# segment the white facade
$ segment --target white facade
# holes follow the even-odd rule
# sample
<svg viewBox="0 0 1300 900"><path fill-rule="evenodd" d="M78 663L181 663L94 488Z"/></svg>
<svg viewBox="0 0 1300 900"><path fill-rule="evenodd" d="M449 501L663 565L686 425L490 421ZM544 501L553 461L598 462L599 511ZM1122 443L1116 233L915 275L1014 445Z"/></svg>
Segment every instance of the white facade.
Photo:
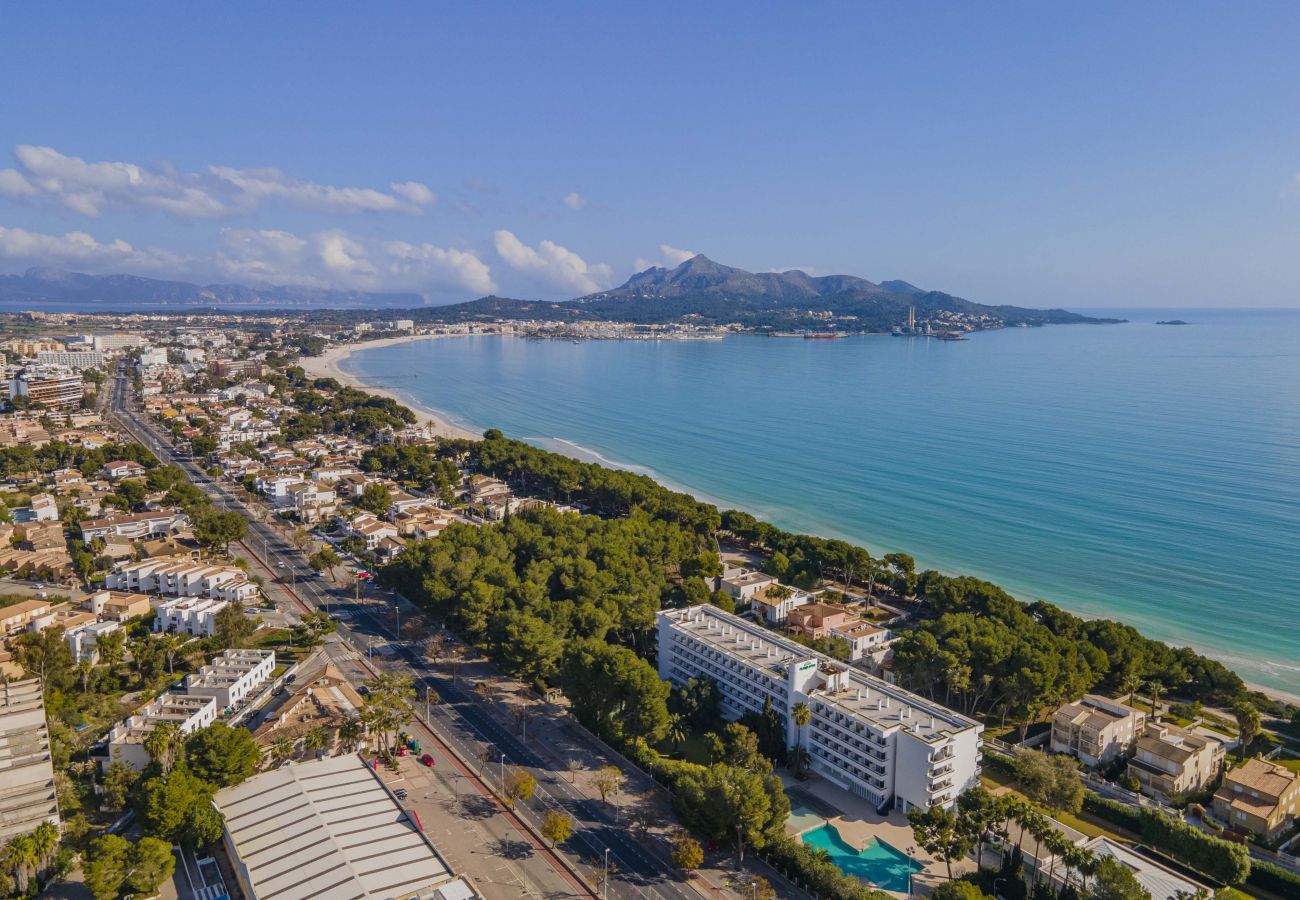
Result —
<svg viewBox="0 0 1300 900"><path fill-rule="evenodd" d="M939 705L856 670L739 617L704 605L658 612L658 659L660 676L680 685L693 677L710 677L720 689L723 715L732 720L748 712L761 713L766 700L787 725L787 745L802 744L809 753L812 769L833 783L872 802L878 808L951 807L958 795L978 782L982 725ZM801 702L811 710L811 721L800 735L790 711Z"/></svg>
<svg viewBox="0 0 1300 900"><path fill-rule="evenodd" d="M16 681L0 678L0 774L0 841L0 845L15 836L32 832L44 821L60 824L50 742L43 700L42 684L39 679Z"/></svg>
<svg viewBox="0 0 1300 900"><path fill-rule="evenodd" d="M155 607L156 613L153 629L157 632L170 632L184 633L206 637L214 634L216 628L215 621L217 614L230 605L227 601L200 597L178 597L162 601Z"/></svg>
<svg viewBox="0 0 1300 900"><path fill-rule="evenodd" d="M212 697L169 692L161 695L143 707L134 715L112 727L107 742L108 757L101 763L104 770L115 760L120 760L140 772L151 762L143 743L152 731L163 724L175 724L182 734L189 734L206 727L216 721L217 709L216 702Z"/></svg>
<svg viewBox="0 0 1300 900"><path fill-rule="evenodd" d="M257 596L257 586L249 580L243 570L233 566L212 566L174 557L161 557L120 565L106 577L105 586L112 590L145 593L155 593L167 596L187 598L202 597L217 600L243 603L255 600Z"/></svg>
<svg viewBox="0 0 1300 900"><path fill-rule="evenodd" d="M228 649L196 673L187 676L185 686L187 694L209 696L214 698L219 709L227 710L235 707L271 678L275 665L274 651L268 650L243 649Z"/></svg>
<svg viewBox="0 0 1300 900"><path fill-rule="evenodd" d="M99 662L98 640L104 635L121 629L120 623L113 621L107 621L83 624L65 632L64 636L75 661L86 660L93 662Z"/></svg>
<svg viewBox="0 0 1300 900"><path fill-rule="evenodd" d="M38 364L63 366L76 370L82 370L92 368L103 368L106 355L102 351L79 350L69 351L42 351L37 353L36 357Z"/></svg>

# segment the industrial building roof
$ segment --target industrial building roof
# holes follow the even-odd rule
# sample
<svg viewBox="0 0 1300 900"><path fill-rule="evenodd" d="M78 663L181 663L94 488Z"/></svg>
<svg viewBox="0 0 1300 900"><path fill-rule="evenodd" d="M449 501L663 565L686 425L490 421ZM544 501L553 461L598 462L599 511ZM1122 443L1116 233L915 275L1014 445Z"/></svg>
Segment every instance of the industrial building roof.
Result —
<svg viewBox="0 0 1300 900"><path fill-rule="evenodd" d="M443 886L455 891L450 870L410 817L360 757L350 755L285 766L256 776L240 785L219 791L213 800L224 815L229 838L239 863L245 866L257 900L356 900L362 898L436 897Z"/></svg>

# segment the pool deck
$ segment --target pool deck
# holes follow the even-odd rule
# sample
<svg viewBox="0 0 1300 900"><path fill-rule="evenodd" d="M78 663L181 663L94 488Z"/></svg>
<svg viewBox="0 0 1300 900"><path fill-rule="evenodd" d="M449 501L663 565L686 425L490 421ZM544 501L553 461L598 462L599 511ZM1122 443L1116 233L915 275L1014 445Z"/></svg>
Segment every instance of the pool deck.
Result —
<svg viewBox="0 0 1300 900"><path fill-rule="evenodd" d="M799 781L783 772L781 776L787 790L810 795L821 805L837 810L839 814L825 817L839 833L843 841L859 852L877 838L905 853L909 853L919 863L926 868L913 877L915 893L928 895L934 887L947 880L947 868L944 862L936 859L916 844L910 824L904 814L894 811L885 816L879 815L870 803L820 777L812 776L806 781ZM795 822L797 829L789 829L796 835L821 825L822 818L800 817ZM952 862L954 878L977 868L971 858ZM797 799L791 802L796 808L801 805ZM901 897L904 893L890 892Z"/></svg>

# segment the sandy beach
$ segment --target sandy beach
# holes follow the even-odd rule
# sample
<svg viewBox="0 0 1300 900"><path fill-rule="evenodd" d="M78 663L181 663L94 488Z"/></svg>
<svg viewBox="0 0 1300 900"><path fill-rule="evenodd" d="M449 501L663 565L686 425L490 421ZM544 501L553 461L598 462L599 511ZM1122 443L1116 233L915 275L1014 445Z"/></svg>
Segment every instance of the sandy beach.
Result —
<svg viewBox="0 0 1300 900"><path fill-rule="evenodd" d="M454 335L409 335L341 345L330 347L319 357L302 357L298 363L311 377L331 377L346 385L395 400L414 411L419 424L428 429L432 436L477 439L479 435L453 425L444 419L386 387L369 384L342 370L339 364L354 352L385 347L414 341L435 340Z"/></svg>

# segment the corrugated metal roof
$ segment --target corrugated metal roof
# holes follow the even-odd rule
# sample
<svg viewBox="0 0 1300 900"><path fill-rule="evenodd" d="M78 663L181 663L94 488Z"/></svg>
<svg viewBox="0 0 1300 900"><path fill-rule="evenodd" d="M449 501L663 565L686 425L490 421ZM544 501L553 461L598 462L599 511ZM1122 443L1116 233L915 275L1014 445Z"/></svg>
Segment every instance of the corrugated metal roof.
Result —
<svg viewBox="0 0 1300 900"><path fill-rule="evenodd" d="M364 898L398 898L429 890L451 878L449 869L380 781L358 756L345 756L280 767L218 792L214 800L224 816L230 840L248 873L258 900L360 900Z"/></svg>

